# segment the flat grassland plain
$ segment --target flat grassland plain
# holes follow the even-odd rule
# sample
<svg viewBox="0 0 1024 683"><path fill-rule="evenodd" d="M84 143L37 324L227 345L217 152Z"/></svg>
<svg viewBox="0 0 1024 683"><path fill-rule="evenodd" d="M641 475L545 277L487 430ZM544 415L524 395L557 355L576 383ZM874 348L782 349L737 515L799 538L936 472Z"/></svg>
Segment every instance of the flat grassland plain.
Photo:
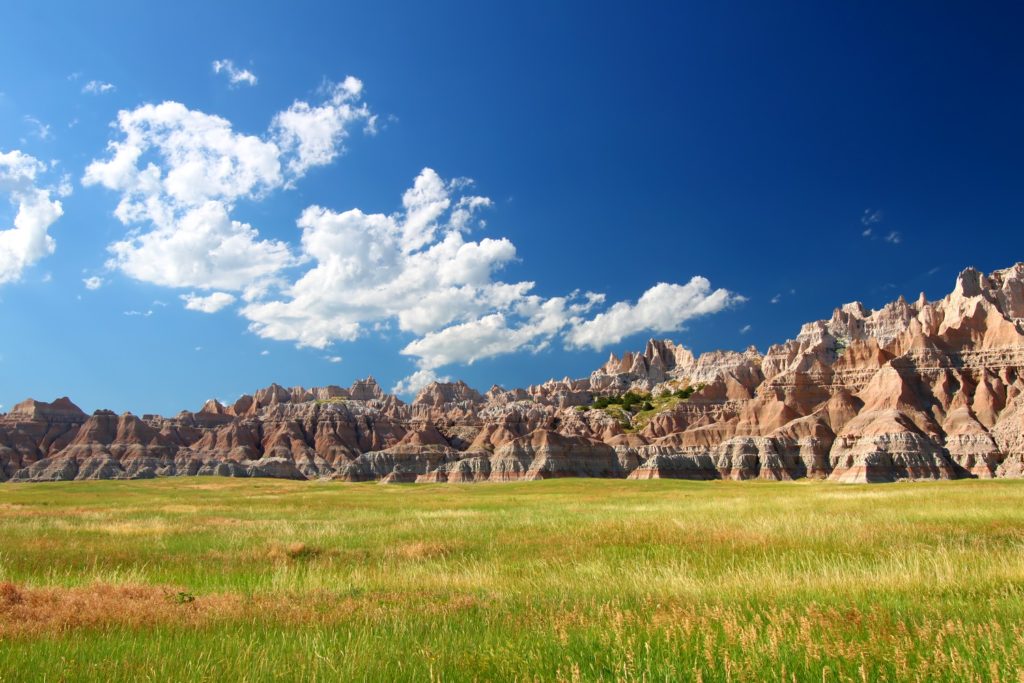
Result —
<svg viewBox="0 0 1024 683"><path fill-rule="evenodd" d="M505 484L395 486L207 478L1 486L0 496L0 680L816 680L1021 680L1024 661L1024 481L968 481L860 486L803 483L565 480Z"/></svg>

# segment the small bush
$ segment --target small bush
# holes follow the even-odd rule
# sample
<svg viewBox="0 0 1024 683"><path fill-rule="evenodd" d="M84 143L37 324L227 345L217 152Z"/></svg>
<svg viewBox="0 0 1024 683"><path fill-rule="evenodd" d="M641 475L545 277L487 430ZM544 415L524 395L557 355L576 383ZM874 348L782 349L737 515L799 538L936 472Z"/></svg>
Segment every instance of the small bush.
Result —
<svg viewBox="0 0 1024 683"><path fill-rule="evenodd" d="M194 602L196 598L192 593L180 591L170 597L175 604L186 604Z"/></svg>
<svg viewBox="0 0 1024 683"><path fill-rule="evenodd" d="M691 385L676 391L670 395L683 400L687 400L697 391L703 388L704 384L699 384L695 385Z"/></svg>

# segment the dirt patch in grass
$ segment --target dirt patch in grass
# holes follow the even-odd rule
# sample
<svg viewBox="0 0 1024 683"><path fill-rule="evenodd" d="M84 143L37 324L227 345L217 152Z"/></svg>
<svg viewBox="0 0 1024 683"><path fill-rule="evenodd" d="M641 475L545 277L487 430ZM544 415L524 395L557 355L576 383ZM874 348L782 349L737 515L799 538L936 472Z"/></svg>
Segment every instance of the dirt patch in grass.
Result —
<svg viewBox="0 0 1024 683"><path fill-rule="evenodd" d="M358 611L373 611L374 605L348 597L314 591L303 594L246 595L235 593L195 595L182 587L97 584L87 586L34 588L3 581L0 585L0 641L15 638L47 636L76 630L117 628L140 629L162 626L199 627L219 622L257 619L267 622L302 625L332 622L345 618Z"/></svg>
<svg viewBox="0 0 1024 683"><path fill-rule="evenodd" d="M96 585L70 588L57 587L43 588L29 588L8 582L0 584L0 639L57 633L76 629L118 626L137 628L166 624L199 625L213 618L229 618L241 616L245 610L244 601L237 595L215 595L196 597L180 589L168 587Z"/></svg>

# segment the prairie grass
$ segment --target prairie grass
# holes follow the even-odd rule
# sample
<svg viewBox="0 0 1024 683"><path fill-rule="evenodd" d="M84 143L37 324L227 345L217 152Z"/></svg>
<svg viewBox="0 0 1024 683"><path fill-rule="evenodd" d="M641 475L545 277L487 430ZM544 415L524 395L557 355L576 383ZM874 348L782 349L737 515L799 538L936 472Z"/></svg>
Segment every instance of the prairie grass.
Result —
<svg viewBox="0 0 1024 683"><path fill-rule="evenodd" d="M564 480L509 484L382 486L370 484L200 478L145 481L4 485L0 494L0 680L567 680L839 681L914 680L1021 681L1024 668L1024 481L969 481L863 486L800 483Z"/></svg>

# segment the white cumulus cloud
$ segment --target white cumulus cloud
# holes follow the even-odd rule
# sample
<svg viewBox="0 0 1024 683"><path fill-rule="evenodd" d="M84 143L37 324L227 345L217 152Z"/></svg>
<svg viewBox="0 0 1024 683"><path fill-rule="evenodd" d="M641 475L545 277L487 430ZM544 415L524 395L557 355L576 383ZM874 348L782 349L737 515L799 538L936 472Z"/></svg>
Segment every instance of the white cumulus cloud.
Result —
<svg viewBox="0 0 1024 683"><path fill-rule="evenodd" d="M426 167L403 196L402 210L392 214L368 214L357 208L339 213L316 205L306 209L297 222L302 231L300 258L314 264L277 295L251 301L240 310L258 336L322 349L337 341L351 341L396 322L399 330L416 336L400 352L416 361L416 372L395 385L398 393L409 393L438 377L438 368L459 363L469 363L518 351L540 351L561 337L568 346L599 348L645 330L660 332L676 330L688 319L714 312L743 299L725 290L710 291L708 280L698 277L686 285L660 284L647 291L636 304L619 303L589 319L592 310L604 304L605 295L589 292L546 298L533 294L533 281L506 282L497 277L502 268L517 258L515 246L506 238L469 239L466 234L478 209L491 205L487 198L459 196L468 185L463 181L446 182L434 171Z"/></svg>
<svg viewBox="0 0 1024 683"><path fill-rule="evenodd" d="M51 189L37 186L37 177L47 170L47 165L33 157L18 150L5 153L0 152L0 194L7 194L11 203L16 209L12 228L0 230L0 284L18 281L27 268L55 251L57 242L48 233L49 228L63 213L62 202L51 198Z"/></svg>
<svg viewBox="0 0 1024 683"><path fill-rule="evenodd" d="M96 290L103 286L104 281L101 277L97 276L92 276L84 279L82 281L87 290Z"/></svg>
<svg viewBox="0 0 1024 683"><path fill-rule="evenodd" d="M565 336L570 347L588 347L597 350L619 342L625 337L645 331L660 333L679 331L687 320L720 311L745 299L724 289L712 290L710 282L705 277L695 276L686 285L659 283L644 292L636 303L618 302L606 311L575 327Z"/></svg>
<svg viewBox="0 0 1024 683"><path fill-rule="evenodd" d="M288 109L277 114L272 122L273 138L284 153L293 155L288 162L288 169L294 177L302 177L310 167L330 164L342 150L341 143L352 123L362 120L370 121L371 115L366 104L359 102L363 88L362 81L349 75L344 81L326 87L327 99L316 107L304 101L296 101Z"/></svg>
<svg viewBox="0 0 1024 683"><path fill-rule="evenodd" d="M183 295L180 297L185 303L186 309L198 311L206 313L214 313L221 310L235 302L236 298L232 295L225 292L214 292L206 296L198 295L194 293Z"/></svg>
<svg viewBox="0 0 1024 683"><path fill-rule="evenodd" d="M347 92L343 106L334 103L338 96L333 93L325 107L348 109L336 112L340 122L329 137L318 142L315 155L294 139L282 140L278 119L262 137L235 131L230 120L193 110L178 102L150 104L119 112L116 124L118 135L108 143L107 158L93 160L86 168L82 181L86 185L101 185L121 194L114 215L129 228L125 238L110 245L111 258L107 265L138 280L170 287L243 292L251 300L275 283L278 272L298 263L290 247L284 242L262 238L257 228L230 216L239 201L258 201L291 182L312 165L330 162L339 151L345 127L369 113L365 105L357 104L358 92L347 80L333 89Z"/></svg>
<svg viewBox="0 0 1024 683"><path fill-rule="evenodd" d="M456 363L469 363L522 350L538 351L547 347L551 340L568 327L586 324L581 317L604 298L599 295L590 294L582 300L576 293L569 297L555 297L547 299L532 295L523 297L509 311L492 313L468 322L450 326L438 331L425 334L422 338L412 341L402 350L402 354L416 357L419 367L432 369Z"/></svg>
<svg viewBox="0 0 1024 683"><path fill-rule="evenodd" d="M636 303L618 302L605 310L605 295L589 292L547 297L534 293L535 282L500 278L501 271L519 258L514 243L502 236L473 237L472 232L485 226L478 214L493 202L471 193L472 180L447 180L425 167L402 195L399 209L389 214L309 206L298 215L298 244L264 238L257 228L232 216L238 203L261 201L279 189L289 188L311 168L333 162L354 125L373 126L373 116L362 102L363 83L351 77L323 88L320 103L297 101L274 117L263 135L237 132L229 120L169 102L120 111L106 157L94 160L86 169L82 183L107 187L121 195L114 215L128 228L124 238L111 244L108 266L141 281L189 291L181 297L188 309L213 313L242 299L240 312L257 336L321 349L368 334L403 334L411 338L401 352L415 362L414 372L395 387L405 394L441 377L438 369L524 350L538 352L559 341L568 347L602 348L635 333L676 331L687 320L725 308L744 299L697 276L684 285L661 283L646 291Z"/></svg>
<svg viewBox="0 0 1024 683"><path fill-rule="evenodd" d="M391 390L395 395L413 396L417 394L425 387L434 382L447 382L452 379L448 376L444 376L438 375L434 370L418 370L407 377L397 382Z"/></svg>
<svg viewBox="0 0 1024 683"><path fill-rule="evenodd" d="M253 286L295 262L288 245L280 241L260 239L258 231L248 224L231 220L224 205L215 201L209 201L182 214L176 222L149 232L133 235L109 246L113 258L107 264L138 280L169 287L217 288L239 291Z"/></svg>
<svg viewBox="0 0 1024 683"><path fill-rule="evenodd" d="M352 341L375 323L396 319L400 330L421 334L514 304L532 287L532 282L506 283L493 280L493 274L516 256L515 248L506 238L469 241L434 208L425 208L427 204L448 206L448 187L433 170L424 168L413 187L434 186L429 195L406 202L406 211L393 214L367 214L356 208L340 214L318 206L308 207L299 218L302 256L316 264L283 290L285 298L252 302L241 311L252 321L251 329L264 338L295 341L304 346L323 348L335 341Z"/></svg>

